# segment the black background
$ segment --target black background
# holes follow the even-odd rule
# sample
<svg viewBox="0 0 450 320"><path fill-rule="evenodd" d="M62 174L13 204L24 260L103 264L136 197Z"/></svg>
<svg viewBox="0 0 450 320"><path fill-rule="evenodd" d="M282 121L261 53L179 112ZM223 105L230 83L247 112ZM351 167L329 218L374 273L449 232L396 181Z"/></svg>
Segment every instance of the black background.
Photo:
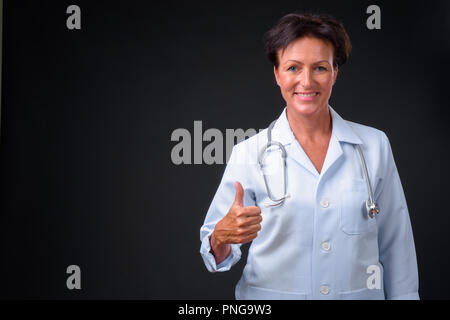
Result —
<svg viewBox="0 0 450 320"><path fill-rule="evenodd" d="M450 270L449 210L446 205L449 195L448 138L449 104L447 98L450 70L450 5L448 1L185 1L11 1L4 1L4 13L1 146L0 251L1 298L72 299L113 298L134 299L234 299L234 287L242 272L246 256L228 273L208 274L199 253L199 230L223 173L224 165L174 165L171 160L171 133L178 128L186 128L193 134L194 119L203 121L203 129L264 128L281 113L284 104L273 77L272 67L263 54L262 36L282 15L295 11L330 13L344 23L353 45L351 59L340 71L330 103L343 118L375 127L386 132L390 140L408 203L414 234L419 266L420 294L423 299L450 299L448 274ZM82 273L82 290L66 289L66 267L72 264L80 265ZM75 31L66 29L66 8L72 4L80 5L82 29ZM368 30L366 8L372 4L380 5L382 30Z"/></svg>

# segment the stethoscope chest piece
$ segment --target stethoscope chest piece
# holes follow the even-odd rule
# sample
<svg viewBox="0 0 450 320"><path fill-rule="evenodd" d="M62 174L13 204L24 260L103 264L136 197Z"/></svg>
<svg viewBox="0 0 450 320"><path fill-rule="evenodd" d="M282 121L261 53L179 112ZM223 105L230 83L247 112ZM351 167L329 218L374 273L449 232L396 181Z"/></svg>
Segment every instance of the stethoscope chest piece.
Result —
<svg viewBox="0 0 450 320"><path fill-rule="evenodd" d="M379 210L380 212L378 205L374 202L371 203L370 200L366 200L366 206L367 212L370 218L374 218L376 214L379 214Z"/></svg>

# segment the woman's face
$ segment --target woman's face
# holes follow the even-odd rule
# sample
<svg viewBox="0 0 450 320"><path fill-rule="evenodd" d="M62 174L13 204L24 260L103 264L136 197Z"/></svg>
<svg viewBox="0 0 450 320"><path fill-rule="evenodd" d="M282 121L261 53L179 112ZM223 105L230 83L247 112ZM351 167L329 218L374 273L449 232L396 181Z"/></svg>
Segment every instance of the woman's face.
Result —
<svg viewBox="0 0 450 320"><path fill-rule="evenodd" d="M280 87L282 95L286 103L288 109L305 116L310 116L321 110L326 110L333 86L336 80L338 69L333 68L334 49L331 43L325 41L314 37L302 37L291 42L284 52L280 49L278 52L278 59L279 63L278 68L274 67L275 78Z"/></svg>

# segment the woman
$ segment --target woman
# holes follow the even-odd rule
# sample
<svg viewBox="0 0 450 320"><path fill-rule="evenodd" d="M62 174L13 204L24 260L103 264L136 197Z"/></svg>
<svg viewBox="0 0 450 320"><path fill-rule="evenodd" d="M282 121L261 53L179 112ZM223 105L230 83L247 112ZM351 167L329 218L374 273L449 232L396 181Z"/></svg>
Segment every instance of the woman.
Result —
<svg viewBox="0 0 450 320"><path fill-rule="evenodd" d="M271 129L271 139L280 143L287 152L285 167L286 184L283 179L283 170L276 161L268 161L269 174L258 163L258 155L269 140L267 129L238 144L234 148L220 184L201 228L201 253L208 270L212 272L229 270L241 257L240 245L252 241L246 265L235 291L236 299L419 299L417 265L414 243L407 205L388 139L381 130L343 120L328 103L340 67L346 63L351 49L349 37L341 24L328 15L290 14L281 19L266 35L265 44L267 56L274 66L274 76L287 105ZM365 205L370 193L367 181L373 191L373 206L379 205L380 213L367 209ZM280 154L281 148L276 145L267 149L263 154L264 159ZM367 172L364 166L358 147L362 152Z"/></svg>

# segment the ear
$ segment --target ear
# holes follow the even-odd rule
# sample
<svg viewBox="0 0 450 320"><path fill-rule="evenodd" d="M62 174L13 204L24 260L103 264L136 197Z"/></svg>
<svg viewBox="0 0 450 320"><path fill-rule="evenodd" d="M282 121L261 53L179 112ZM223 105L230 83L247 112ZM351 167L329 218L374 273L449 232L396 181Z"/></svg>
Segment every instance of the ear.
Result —
<svg viewBox="0 0 450 320"><path fill-rule="evenodd" d="M333 86L335 84L338 74L339 69L340 68L336 67L333 81Z"/></svg>
<svg viewBox="0 0 450 320"><path fill-rule="evenodd" d="M275 79L277 84L279 85L279 83L278 70L276 66L274 64L274 73Z"/></svg>

